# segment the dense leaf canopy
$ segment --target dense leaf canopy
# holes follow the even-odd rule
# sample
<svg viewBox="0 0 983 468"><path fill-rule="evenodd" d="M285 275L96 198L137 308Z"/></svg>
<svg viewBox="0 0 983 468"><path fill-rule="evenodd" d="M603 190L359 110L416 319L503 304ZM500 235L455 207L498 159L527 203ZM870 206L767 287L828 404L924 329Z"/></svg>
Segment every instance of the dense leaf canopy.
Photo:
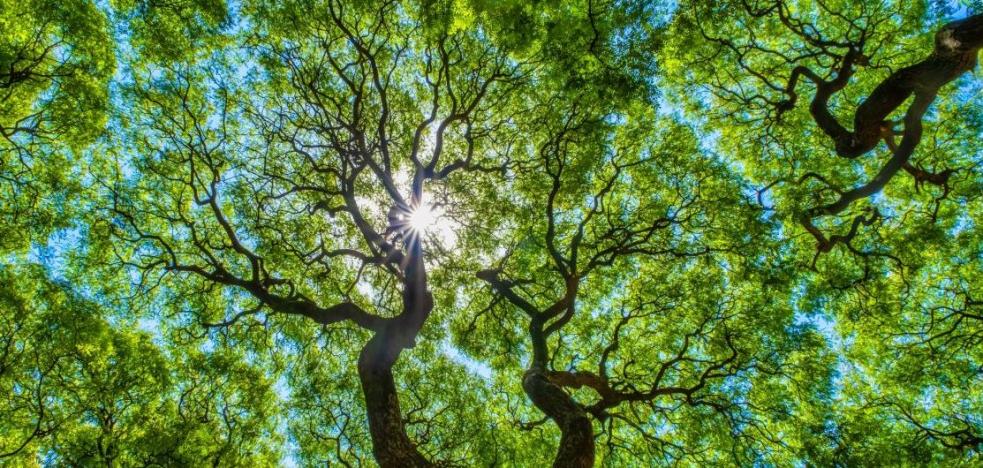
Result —
<svg viewBox="0 0 983 468"><path fill-rule="evenodd" d="M0 1L0 335L0 462L20 466L651 466L656 465L795 466L970 465L983 462L983 212L983 86L973 73L983 41L983 6L966 1L731 0L723 1L314 0Z"/></svg>

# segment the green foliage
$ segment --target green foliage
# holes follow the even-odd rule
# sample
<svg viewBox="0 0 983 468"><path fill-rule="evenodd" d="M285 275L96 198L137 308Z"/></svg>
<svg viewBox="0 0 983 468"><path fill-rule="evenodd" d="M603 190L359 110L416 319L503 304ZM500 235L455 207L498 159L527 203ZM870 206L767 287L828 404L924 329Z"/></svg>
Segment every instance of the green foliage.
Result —
<svg viewBox="0 0 983 468"><path fill-rule="evenodd" d="M273 465L279 458L274 435L276 397L261 370L250 367L235 354L162 349L148 333L111 325L103 318L107 313L96 304L73 295L65 285L49 279L40 267L29 266L2 269L2 356L0 382L5 397L0 404L3 454L30 465L36 460L47 466L68 465L117 464L126 466L148 464L181 465L207 462L223 466Z"/></svg>
<svg viewBox="0 0 983 468"><path fill-rule="evenodd" d="M441 466L549 466L578 416L589 420L596 466L951 466L979 464L983 444L983 248L979 135L983 134L979 79L966 73L942 87L922 121L925 130L909 163L874 194L813 218L816 210L875 177L893 153L908 100L887 116L884 141L860 156L842 156L810 101L822 86L806 78L788 87L794 69L834 81L848 52L863 52L844 85L828 98L830 116L852 130L858 107L898 70L924 59L935 45L934 31L975 7L973 2L856 2L835 0L683 2L423 0L0 1L0 390L0 461L17 466L375 466L385 441L407 440L420 457ZM428 227L405 225L425 207L438 221ZM395 388L382 399L372 385L389 377ZM539 376L557 392L544 397L531 383ZM926 174L952 173L940 184Z"/></svg>
<svg viewBox="0 0 983 468"><path fill-rule="evenodd" d="M73 158L101 133L106 123L108 104L108 81L115 67L115 58L106 15L91 1L4 1L0 5L0 27L4 32L0 42L0 196L4 208L0 217L0 253L22 250L32 240L44 241L51 228L62 226L71 215L73 199L79 189Z"/></svg>

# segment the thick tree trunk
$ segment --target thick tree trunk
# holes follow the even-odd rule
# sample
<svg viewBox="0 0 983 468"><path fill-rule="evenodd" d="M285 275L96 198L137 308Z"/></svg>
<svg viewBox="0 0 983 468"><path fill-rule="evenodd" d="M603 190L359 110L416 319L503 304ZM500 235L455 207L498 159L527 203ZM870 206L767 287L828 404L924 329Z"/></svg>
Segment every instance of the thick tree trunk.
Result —
<svg viewBox="0 0 983 468"><path fill-rule="evenodd" d="M406 433L392 370L401 349L387 333L376 333L361 351L358 363L358 371L365 400L369 426L375 459L382 468L413 467L428 467L432 465L417 449Z"/></svg>
<svg viewBox="0 0 983 468"><path fill-rule="evenodd" d="M922 119L942 87L976 66L979 49L983 46L983 15L976 15L947 24L936 33L934 51L922 61L894 72L881 82L860 105L854 115L854 128L852 132L840 125L830 111L828 100L846 85L860 56L854 50L848 53L836 78L831 81L823 81L805 67L798 67L793 73L788 85L794 106L795 97L793 89L800 75L809 77L818 88L809 109L816 123L833 140L837 154L842 157L855 158L872 150L884 139L892 151L892 157L869 182L842 192L836 201L807 210L800 218L800 223L817 239L819 252L828 252L839 242L850 242L861 224L868 225L877 219L877 213L872 217L856 216L848 234L828 237L814 224L814 217L840 214L856 201L880 192L897 173L905 168L919 183L925 182L944 185L953 171L949 169L934 173L919 169L909 162L922 137ZM900 145L893 145L894 123L886 121L887 117L907 101L911 96L915 96L905 113L903 135Z"/></svg>
<svg viewBox="0 0 983 468"><path fill-rule="evenodd" d="M561 436L559 448L553 464L554 468L587 468L593 466L595 457L594 435L590 417L561 387L551 382L542 368L534 368L527 371L523 379L523 388L534 404L550 418L560 428Z"/></svg>
<svg viewBox="0 0 983 468"><path fill-rule="evenodd" d="M838 154L845 157L856 157L873 149L883 138L885 118L914 94L932 100L941 88L962 74L973 69L976 64L978 51L983 43L983 15L975 15L965 19L947 24L936 33L934 50L928 57L920 62L896 71L882 81L859 107L854 117L854 132L848 132L835 123L822 124L830 119L826 103L827 97L847 83L831 83L823 85L832 89L820 89L813 104L813 115L823 128L835 141Z"/></svg>
<svg viewBox="0 0 983 468"><path fill-rule="evenodd" d="M382 468L409 468L434 466L417 449L406 433L392 369L403 349L412 348L419 332L434 306L433 297L428 289L422 249L419 240L413 240L408 251L408 261L404 270L406 281L403 293L403 313L390 321L373 335L359 354L358 371L365 399L374 457Z"/></svg>

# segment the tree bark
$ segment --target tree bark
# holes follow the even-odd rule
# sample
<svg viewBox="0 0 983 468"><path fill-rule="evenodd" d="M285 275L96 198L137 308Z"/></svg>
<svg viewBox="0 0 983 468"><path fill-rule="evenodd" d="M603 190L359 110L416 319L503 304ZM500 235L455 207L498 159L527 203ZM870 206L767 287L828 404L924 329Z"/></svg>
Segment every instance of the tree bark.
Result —
<svg viewBox="0 0 983 468"><path fill-rule="evenodd" d="M401 349L388 333L382 332L374 335L362 350L358 362L358 370L366 406L374 456L379 465L384 468L413 467L428 467L432 465L417 449L415 444L407 436L401 410L392 370Z"/></svg>
<svg viewBox="0 0 983 468"><path fill-rule="evenodd" d="M868 60L853 49L847 53L835 80L824 81L805 67L796 67L789 82L790 104L794 106L795 96L793 89L800 75L808 77L818 87L809 109L816 123L833 140L837 154L842 157L855 158L873 150L881 140L886 140L893 156L869 182L840 193L839 198L834 202L807 210L800 218L800 223L818 240L818 252L828 252L838 243L851 241L861 224L868 225L878 217L855 217L850 232L846 235L826 236L813 222L814 217L840 214L856 201L880 192L900 170L905 169L914 177L917 183L926 182L944 185L953 171L949 168L936 174L921 170L908 163L922 137L922 119L942 87L976 66L979 49L983 46L983 15L978 14L945 25L936 33L934 51L922 61L894 72L881 82L859 106L855 112L852 132L843 127L830 112L828 102L832 94L844 88L853 72L853 64ZM915 96L905 113L901 145L893 146L894 123L885 119L911 97L911 96Z"/></svg>
<svg viewBox="0 0 983 468"><path fill-rule="evenodd" d="M561 387L551 382L543 368L536 366L526 372L523 378L523 388L534 404L550 418L559 428L561 432L560 444L553 464L554 468L588 468L593 466L595 457L594 435L590 417Z"/></svg>
<svg viewBox="0 0 983 468"><path fill-rule="evenodd" d="M856 157L873 149L882 140L886 117L900 106L913 94L932 100L941 88L962 74L973 69L977 62L977 54L983 42L983 15L974 15L962 20L948 23L936 33L934 50L929 56L920 62L896 71L879 84L857 109L854 118L854 132L848 132L835 123L821 124L829 119L825 101L831 93L846 84L835 83L820 84L813 104L812 113L823 129L835 141L837 153L845 157ZM834 89L824 90L824 86Z"/></svg>
<svg viewBox="0 0 983 468"><path fill-rule="evenodd" d="M400 468L429 467L434 465L416 449L416 444L407 436L392 370L402 350L414 346L416 337L434 306L433 297L427 287L427 277L423 260L423 254L419 239L415 239L410 242L404 274L406 279L403 294L403 313L387 322L364 346L358 359L358 370L367 410L374 457L382 468Z"/></svg>

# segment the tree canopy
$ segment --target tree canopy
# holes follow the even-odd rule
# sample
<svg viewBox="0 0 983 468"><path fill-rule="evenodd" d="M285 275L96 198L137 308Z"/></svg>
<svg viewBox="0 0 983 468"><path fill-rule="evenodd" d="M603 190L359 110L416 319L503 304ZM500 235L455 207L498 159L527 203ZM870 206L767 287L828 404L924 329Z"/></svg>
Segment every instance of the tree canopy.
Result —
<svg viewBox="0 0 983 468"><path fill-rule="evenodd" d="M218 0L0 1L0 306L0 462L21 466L662 466L793 466L970 465L983 461L983 240L976 217L983 212L983 87L974 74L983 38L983 5L956 1L728 0L724 1Z"/></svg>

